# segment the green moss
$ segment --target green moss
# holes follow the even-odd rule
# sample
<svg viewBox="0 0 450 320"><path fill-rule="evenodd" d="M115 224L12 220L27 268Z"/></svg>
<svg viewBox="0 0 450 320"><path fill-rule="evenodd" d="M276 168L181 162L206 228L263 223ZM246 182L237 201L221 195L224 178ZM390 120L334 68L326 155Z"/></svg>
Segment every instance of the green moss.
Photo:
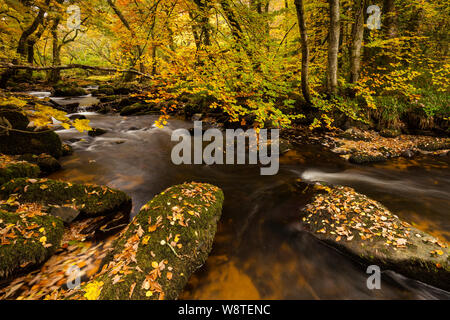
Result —
<svg viewBox="0 0 450 320"><path fill-rule="evenodd" d="M122 116L138 115L147 114L154 111L154 112L158 112L159 111L155 109L156 105L157 104L151 103L136 103L132 105L124 107L121 111L120 114Z"/></svg>
<svg viewBox="0 0 450 320"><path fill-rule="evenodd" d="M36 155L30 154L26 154L24 155L19 157L19 159L38 165L41 171L47 174L49 174L57 171L61 168L61 164L53 157L47 154ZM31 178L36 176L19 176L22 177L27 177Z"/></svg>
<svg viewBox="0 0 450 320"><path fill-rule="evenodd" d="M131 200L124 192L103 186L94 186L79 184L74 184L58 181L45 179L35 180L34 179L16 179L5 184L0 189L0 199L7 199L10 194L18 194L18 201L22 203L28 202L37 203L41 203L47 205L59 205L72 204L79 210L82 215L89 216L103 216L115 213L126 206L130 206Z"/></svg>
<svg viewBox="0 0 450 320"><path fill-rule="evenodd" d="M0 118L6 118L10 123L14 129L24 130L28 127L29 122L28 118L22 113L20 109L14 106L10 105L6 105L4 106L0 106Z"/></svg>
<svg viewBox="0 0 450 320"><path fill-rule="evenodd" d="M176 299L187 282L192 273L206 261L212 246L224 199L222 191L217 187L207 184L190 183L172 187L157 196L143 207L141 211L124 231L114 244L115 249L107 260L107 268L82 289L80 295L85 295L90 285L103 283L101 292L97 298L106 300L125 299ZM121 272L130 271L125 274Z"/></svg>
<svg viewBox="0 0 450 320"><path fill-rule="evenodd" d="M114 89L112 86L108 85L101 85L103 86L98 86L100 87L96 90L92 91L92 93L94 96L103 95L111 96L114 95Z"/></svg>
<svg viewBox="0 0 450 320"><path fill-rule="evenodd" d="M419 144L418 147L420 149L426 151L436 151L450 149L450 139L446 139L444 140L434 141L424 142Z"/></svg>
<svg viewBox="0 0 450 320"><path fill-rule="evenodd" d="M31 132L27 133L21 132L11 132L6 136L1 136L0 143L0 153L12 155L27 154L27 153L39 155L45 153L49 154L56 158L62 157L62 144L58 135L52 131L45 131L43 132Z"/></svg>
<svg viewBox="0 0 450 320"><path fill-rule="evenodd" d="M87 94L86 90L80 87L72 86L71 85L67 86L61 85L63 86L56 86L54 89L54 96L57 97L67 97L82 96Z"/></svg>
<svg viewBox="0 0 450 320"><path fill-rule="evenodd" d="M349 161L355 164L362 164L374 162L379 162L386 161L387 157L383 155L379 154L377 155L373 155L366 153L361 152L357 152L357 153L351 155Z"/></svg>
<svg viewBox="0 0 450 320"><path fill-rule="evenodd" d="M4 279L40 264L50 257L59 247L64 231L64 227L62 221L56 218L46 215L42 215L38 212L28 213L13 213L0 210L0 233L4 239L0 245L0 279Z"/></svg>
<svg viewBox="0 0 450 320"><path fill-rule="evenodd" d="M39 176L40 170L38 166L24 161L19 161L8 164L2 166L0 158L0 186L5 183L13 179L18 178L22 178L27 177L34 178Z"/></svg>

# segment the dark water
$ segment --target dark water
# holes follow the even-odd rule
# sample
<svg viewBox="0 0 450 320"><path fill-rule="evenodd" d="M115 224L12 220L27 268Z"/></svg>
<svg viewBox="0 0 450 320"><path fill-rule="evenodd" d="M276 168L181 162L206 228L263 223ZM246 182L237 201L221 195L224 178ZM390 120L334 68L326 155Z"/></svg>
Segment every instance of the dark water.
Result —
<svg viewBox="0 0 450 320"><path fill-rule="evenodd" d="M449 158L397 160L382 164L361 167L352 165L317 146L307 146L283 155L279 174L275 176L260 176L259 168L252 166L174 166L170 158L172 144L169 140L174 129L192 127L191 123L173 119L163 130L153 126L156 116L125 117L87 113L93 127L107 129L108 133L95 139L68 129L57 133L74 147L75 155L63 159L64 170L51 177L70 181L103 184L126 191L133 199L133 214L137 213L140 207L166 187L188 181L210 182L223 189L226 199L213 251L205 266L192 277L181 298L186 299L419 299L450 298L450 294L403 277L390 271L383 271L381 290L368 290L366 286L367 277L364 268L338 252L318 242L300 229L298 210L303 201L297 190L291 187L295 179L318 180L351 186L360 192L380 201L401 217L445 240L450 241L450 181Z"/></svg>

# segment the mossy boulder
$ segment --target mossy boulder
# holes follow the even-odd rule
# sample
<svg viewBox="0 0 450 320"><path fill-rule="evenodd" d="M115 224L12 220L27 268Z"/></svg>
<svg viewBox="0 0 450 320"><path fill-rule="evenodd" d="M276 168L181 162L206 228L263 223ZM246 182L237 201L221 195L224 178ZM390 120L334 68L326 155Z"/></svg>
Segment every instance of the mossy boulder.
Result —
<svg viewBox="0 0 450 320"><path fill-rule="evenodd" d="M35 164L30 163L25 161L21 161L11 157L0 155L0 186L5 183L13 179L18 178L22 178L26 177L35 178L39 176L40 172L40 168Z"/></svg>
<svg viewBox="0 0 450 320"><path fill-rule="evenodd" d="M58 162L59 161L50 155L44 153L44 154L39 155L27 154L17 157L21 160L22 160L38 165L41 171L47 174L49 174L57 171L61 169L61 164ZM33 177L31 176L23 176L26 177Z"/></svg>
<svg viewBox="0 0 450 320"><path fill-rule="evenodd" d="M25 207L21 207L15 212L9 212L0 210L0 280L4 280L14 275L28 270L40 264L50 257L59 247L64 231L64 226L62 221L39 211L39 208L30 206L29 208Z"/></svg>
<svg viewBox="0 0 450 320"><path fill-rule="evenodd" d="M17 194L17 200L21 203L39 203L48 206L71 206L80 211L81 217L88 217L107 216L115 213L119 211L125 211L131 209L131 199L122 191L112 189L105 186L96 186L80 184L75 184L59 181L47 179L29 179L19 178L4 184L0 189L0 199L7 199L12 194Z"/></svg>
<svg viewBox="0 0 450 320"><path fill-rule="evenodd" d="M100 102L103 103L109 102L113 102L118 100L118 97L114 95L110 95L106 96L103 96L99 98Z"/></svg>
<svg viewBox="0 0 450 320"><path fill-rule="evenodd" d="M16 107L12 105L7 105L3 106L0 106L0 119L4 118L11 124L12 128L20 130L25 130L30 122L26 115L21 112L21 110Z"/></svg>
<svg viewBox="0 0 450 320"><path fill-rule="evenodd" d="M208 184L190 183L170 187L145 205L129 225L120 235L113 246L115 248L107 258L106 263L101 272L92 279L70 298L73 299L132 300L171 300L176 299L184 287L192 273L204 264L211 250L224 198L222 191L218 188Z"/></svg>
<svg viewBox="0 0 450 320"><path fill-rule="evenodd" d="M364 152L357 152L353 154L352 154L349 159L350 162L356 164L364 164L374 162L381 162L385 161L389 158L388 157L380 153L374 154L372 154Z"/></svg>
<svg viewBox="0 0 450 320"><path fill-rule="evenodd" d="M155 103L136 103L132 105L124 107L120 112L121 117L122 116L139 115L141 115L160 112L157 110L156 105Z"/></svg>
<svg viewBox="0 0 450 320"><path fill-rule="evenodd" d="M10 131L8 135L2 135L0 138L0 153L11 155L30 154L40 155L41 154L46 153L56 158L62 157L62 143L58 135L54 131L46 130L41 132L18 132Z"/></svg>
<svg viewBox="0 0 450 320"><path fill-rule="evenodd" d="M105 95L110 96L114 95L114 87L110 85L102 85L96 90L92 91L92 95L94 96Z"/></svg>
<svg viewBox="0 0 450 320"><path fill-rule="evenodd" d="M450 139L435 139L437 140L428 141L419 143L417 147L421 150L426 151L431 151L429 152L436 151L450 149Z"/></svg>
<svg viewBox="0 0 450 320"><path fill-rule="evenodd" d="M58 97L69 97L82 96L87 95L88 92L84 89L80 87L78 87L74 85L59 85L54 87L54 89L53 96Z"/></svg>
<svg viewBox="0 0 450 320"><path fill-rule="evenodd" d="M373 264L380 266L381 268L393 270L407 276L446 290L450 290L450 251L447 244L422 231L415 228L392 213L380 203L356 192L352 188L340 186L332 187L319 184L308 188L314 188L316 192L309 204L302 209L302 219L305 226L315 237L341 250L368 265Z"/></svg>
<svg viewBox="0 0 450 320"><path fill-rule="evenodd" d="M134 84L123 84L121 85L116 85L114 88L114 94L119 95L126 95L139 92L139 90L140 90L138 86Z"/></svg>

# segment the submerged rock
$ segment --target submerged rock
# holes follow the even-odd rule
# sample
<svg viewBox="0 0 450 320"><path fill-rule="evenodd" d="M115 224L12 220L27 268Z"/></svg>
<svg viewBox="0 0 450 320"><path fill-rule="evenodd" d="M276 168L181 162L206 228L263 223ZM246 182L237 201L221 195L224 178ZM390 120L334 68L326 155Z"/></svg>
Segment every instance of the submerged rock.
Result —
<svg viewBox="0 0 450 320"><path fill-rule="evenodd" d="M374 264L386 269L390 269L410 277L446 290L450 290L450 279L449 250L447 244L441 242L432 236L413 227L400 219L381 204L361 194L355 192L352 188L340 186L332 187L317 185L309 187L315 189L316 193L311 202L302 209L303 222L307 229L317 238L335 247L367 264Z"/></svg>
<svg viewBox="0 0 450 320"><path fill-rule="evenodd" d="M148 300L176 299L194 271L204 264L212 247L218 221L221 215L221 211L224 198L222 191L218 188L209 184L187 183L167 189L144 206L140 212L119 236L113 245L114 249L107 258L101 272L75 293L69 293L71 299L129 300L128 299Z"/></svg>
<svg viewBox="0 0 450 320"><path fill-rule="evenodd" d="M35 178L39 176L40 170L38 166L34 164L25 161L21 161L11 157L0 155L0 186L5 183L13 179L18 178L22 178L26 177Z"/></svg>
<svg viewBox="0 0 450 320"><path fill-rule="evenodd" d="M63 144L62 147L62 155L64 156L68 156L73 154L74 152L73 148L71 148L73 147L67 144Z"/></svg>
<svg viewBox="0 0 450 320"><path fill-rule="evenodd" d="M106 134L107 132L106 130L99 128L93 128L92 130L88 132L88 135L91 137L96 137Z"/></svg>
<svg viewBox="0 0 450 320"><path fill-rule="evenodd" d="M59 247L64 231L64 227L61 220L50 216L40 211L38 206L30 205L21 207L15 212L9 212L0 210L0 280L5 280L11 276L28 270L40 264L50 257Z"/></svg>
<svg viewBox="0 0 450 320"><path fill-rule="evenodd" d="M88 217L107 216L115 213L119 211L125 211L131 209L131 199L122 191L112 189L105 186L95 186L80 184L75 184L47 179L29 179L19 178L4 184L0 189L0 199L6 199L12 194L16 194L18 203L39 203L47 206L51 205L64 206L72 206L79 211L83 217Z"/></svg>

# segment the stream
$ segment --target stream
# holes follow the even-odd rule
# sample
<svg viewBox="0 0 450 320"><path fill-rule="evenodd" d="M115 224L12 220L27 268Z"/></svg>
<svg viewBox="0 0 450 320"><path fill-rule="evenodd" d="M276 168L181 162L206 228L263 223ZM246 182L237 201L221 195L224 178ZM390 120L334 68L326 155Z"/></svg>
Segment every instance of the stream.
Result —
<svg viewBox="0 0 450 320"><path fill-rule="evenodd" d="M280 172L274 176L261 176L259 166L237 165L210 166L204 165L173 165L170 156L174 143L169 140L174 129L193 127L191 122L173 119L162 130L153 125L158 116L122 117L118 115L80 112L91 120L91 127L106 129L107 134L94 138L73 129L56 131L63 140L74 148L75 154L62 159L63 169L49 177L73 182L102 184L122 190L133 198L133 216L139 212L139 208L167 187L188 181L209 182L223 189L225 197L222 219L219 223L213 250L206 264L193 275L180 298L185 299L450 299L450 293L404 277L391 271L382 271L382 290L368 290L366 284L368 276L363 267L346 256L316 240L301 229L299 209L303 203L298 191L290 187L295 180L322 181L350 186L385 205L393 212L413 225L450 242L450 157L421 157L411 160L401 159L365 166L352 165L320 146L306 145L290 151L280 158ZM72 99L57 98L65 103L80 102L80 111L97 101L91 95ZM32 93L43 98L48 93Z"/></svg>

